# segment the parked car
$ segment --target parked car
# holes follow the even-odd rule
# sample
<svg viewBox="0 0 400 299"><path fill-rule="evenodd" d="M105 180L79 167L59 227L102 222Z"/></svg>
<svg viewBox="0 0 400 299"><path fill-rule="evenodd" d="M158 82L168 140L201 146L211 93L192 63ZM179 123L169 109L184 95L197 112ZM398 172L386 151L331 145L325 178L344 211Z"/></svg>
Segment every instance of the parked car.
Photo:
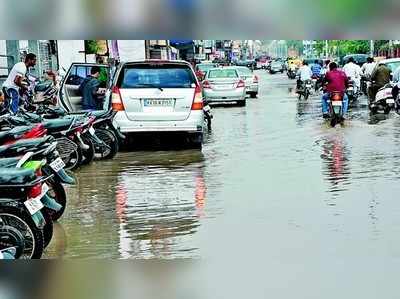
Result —
<svg viewBox="0 0 400 299"><path fill-rule="evenodd" d="M352 57L353 57L355 61L355 63L359 65L360 67L365 63L367 62L367 58L370 56L366 54L350 54L352 55L347 55L343 57L341 61L341 65L343 65L347 64L351 56Z"/></svg>
<svg viewBox="0 0 400 299"><path fill-rule="evenodd" d="M400 67L400 58L393 58L391 59L387 59L379 61L379 63L377 63L374 70L380 65L378 64L384 64L390 68L393 74L398 67Z"/></svg>
<svg viewBox="0 0 400 299"><path fill-rule="evenodd" d="M204 119L202 90L191 65L185 61L151 60L123 63L116 72L113 83L111 102L113 109L118 111L114 121L123 133L156 132L176 132L183 133L188 136L191 143L197 148L201 148L203 139L203 133Z"/></svg>
<svg viewBox="0 0 400 299"><path fill-rule="evenodd" d="M195 68L195 72L198 79L200 81L204 80L204 77L207 71L211 69L215 68L219 65L212 63L199 63L201 64L197 64Z"/></svg>
<svg viewBox="0 0 400 299"><path fill-rule="evenodd" d="M251 69L256 69L257 67L257 62L254 60L239 60L235 62L236 66L243 66L247 67Z"/></svg>
<svg viewBox="0 0 400 299"><path fill-rule="evenodd" d="M246 93L250 95L252 99L253 98L256 98L258 94L259 90L259 81L258 76L257 76L249 69L250 68L237 66L233 68L235 68L239 74L240 78L244 80L245 82L246 89Z"/></svg>
<svg viewBox="0 0 400 299"><path fill-rule="evenodd" d="M272 74L279 72L283 73L284 71L284 67L282 62L278 61L272 61L270 67L269 72Z"/></svg>
<svg viewBox="0 0 400 299"><path fill-rule="evenodd" d="M241 106L246 106L246 94L245 81L241 79L237 70L231 67L226 67L224 68L212 69L207 72L205 80L203 82L203 94L206 102L211 103L218 103L235 102Z"/></svg>

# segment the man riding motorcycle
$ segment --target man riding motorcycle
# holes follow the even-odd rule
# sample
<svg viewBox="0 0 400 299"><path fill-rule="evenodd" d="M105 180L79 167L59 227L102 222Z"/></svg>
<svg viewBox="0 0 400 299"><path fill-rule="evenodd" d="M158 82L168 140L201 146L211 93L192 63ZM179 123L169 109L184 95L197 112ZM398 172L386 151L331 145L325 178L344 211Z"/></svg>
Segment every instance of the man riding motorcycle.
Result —
<svg viewBox="0 0 400 299"><path fill-rule="evenodd" d="M374 100L379 89L380 89L390 82L391 78L391 69L383 63L380 63L373 73L372 72L371 79L372 83L368 90L368 95L370 100Z"/></svg>
<svg viewBox="0 0 400 299"><path fill-rule="evenodd" d="M313 72L312 78L316 80L314 88L316 92L319 89L322 84L322 80L323 74L322 75L323 68L320 64L318 60L315 60L313 65L311 66L312 74Z"/></svg>
<svg viewBox="0 0 400 299"><path fill-rule="evenodd" d="M327 84L325 88L325 92L322 98L322 110L324 118L330 118L329 111L329 107L328 102L330 99L330 94L333 92L339 92L343 94L343 115L347 114L348 106L348 97L345 91L346 91L349 82L346 74L341 70L339 70L337 65L335 62L331 62L329 66L330 71L324 76L323 82Z"/></svg>
<svg viewBox="0 0 400 299"><path fill-rule="evenodd" d="M303 65L298 71L297 75L299 78L297 81L297 89L300 89L302 85L302 83L308 80L311 80L313 74L311 69L306 61L303 61Z"/></svg>
<svg viewBox="0 0 400 299"><path fill-rule="evenodd" d="M348 77L354 82L355 92L358 93L360 89L361 85L361 80L362 72L360 66L357 65L353 57L350 57L347 64L343 67L343 70L347 76Z"/></svg>

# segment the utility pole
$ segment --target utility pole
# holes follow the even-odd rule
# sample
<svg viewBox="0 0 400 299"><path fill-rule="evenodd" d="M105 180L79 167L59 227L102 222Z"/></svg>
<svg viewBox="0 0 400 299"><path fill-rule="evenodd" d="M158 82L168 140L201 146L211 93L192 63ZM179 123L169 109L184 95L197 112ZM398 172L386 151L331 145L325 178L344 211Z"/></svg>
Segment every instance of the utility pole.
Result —
<svg viewBox="0 0 400 299"><path fill-rule="evenodd" d="M328 40L325 40L325 57L327 60L329 53L328 44Z"/></svg>
<svg viewBox="0 0 400 299"><path fill-rule="evenodd" d="M370 54L372 58L374 55L374 40L370 40Z"/></svg>

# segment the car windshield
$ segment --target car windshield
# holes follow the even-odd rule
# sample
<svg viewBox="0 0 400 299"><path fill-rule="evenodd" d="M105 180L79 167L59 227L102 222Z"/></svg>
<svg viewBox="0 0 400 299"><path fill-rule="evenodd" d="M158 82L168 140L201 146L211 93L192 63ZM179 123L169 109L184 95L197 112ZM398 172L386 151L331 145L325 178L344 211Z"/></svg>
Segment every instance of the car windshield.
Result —
<svg viewBox="0 0 400 299"><path fill-rule="evenodd" d="M233 69L221 69L217 70L210 70L208 73L208 78L214 79L215 78L237 78L239 77L237 71Z"/></svg>
<svg viewBox="0 0 400 299"><path fill-rule="evenodd" d="M271 65L275 67L280 67L281 65L281 63L277 62L273 62Z"/></svg>
<svg viewBox="0 0 400 299"><path fill-rule="evenodd" d="M396 61L396 62L387 63L386 65L392 70L392 72L396 71L397 68L400 67L400 61Z"/></svg>
<svg viewBox="0 0 400 299"><path fill-rule="evenodd" d="M124 67L118 81L118 86L125 89L134 88L191 88L196 82L192 71L190 67L183 65L174 65L162 64L156 65L129 65Z"/></svg>
<svg viewBox="0 0 400 299"><path fill-rule="evenodd" d="M199 64L198 66L197 64L197 69L201 71L207 71L211 69L216 68L216 65L214 64Z"/></svg>
<svg viewBox="0 0 400 299"><path fill-rule="evenodd" d="M238 68L236 69L239 75L242 76L251 76L252 74L251 70L247 68Z"/></svg>

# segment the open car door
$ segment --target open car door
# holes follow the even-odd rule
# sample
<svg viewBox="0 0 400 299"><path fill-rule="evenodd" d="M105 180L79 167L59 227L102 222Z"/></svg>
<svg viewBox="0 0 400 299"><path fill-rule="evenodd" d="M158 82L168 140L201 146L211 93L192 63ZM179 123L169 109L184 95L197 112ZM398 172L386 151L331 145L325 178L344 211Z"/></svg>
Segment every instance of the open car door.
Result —
<svg viewBox="0 0 400 299"><path fill-rule="evenodd" d="M111 67L107 65L98 64L94 63L72 63L61 84L59 97L60 101L60 105L70 113L79 112L83 111L82 108L82 102L83 98L79 90L79 87L86 77L90 75L91 68L94 66L97 66L101 68L99 80L100 82L100 89L104 89L106 91L104 99L98 106L98 110L108 110L110 103L109 104L110 92L110 84L112 77L111 71Z"/></svg>

